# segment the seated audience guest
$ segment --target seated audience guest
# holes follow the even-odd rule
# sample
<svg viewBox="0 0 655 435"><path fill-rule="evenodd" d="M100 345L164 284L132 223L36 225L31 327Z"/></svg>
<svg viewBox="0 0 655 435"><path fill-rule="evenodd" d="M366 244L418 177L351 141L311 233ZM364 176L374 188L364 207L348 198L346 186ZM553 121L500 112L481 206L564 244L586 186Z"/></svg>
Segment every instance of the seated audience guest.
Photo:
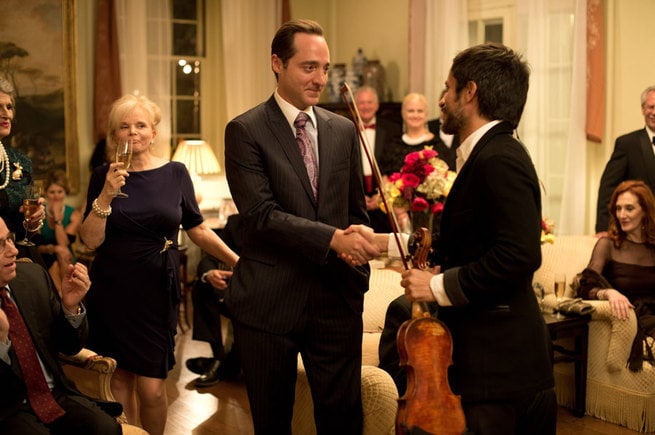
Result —
<svg viewBox="0 0 655 435"><path fill-rule="evenodd" d="M226 324L221 319L227 319L228 315L224 300L227 282L232 275L230 268L217 258L204 252L197 269L196 280L192 289L193 311L193 339L208 342L212 351L212 357L200 357L188 359L185 364L189 370L200 375L194 382L195 386L200 388L214 385L222 380L235 377L239 374L240 368L237 353L231 343L232 335L226 328ZM237 213L228 217L226 225L220 237L239 255L242 240L241 227L239 223L240 218Z"/></svg>
<svg viewBox="0 0 655 435"><path fill-rule="evenodd" d="M73 356L81 350L88 331L85 309L81 302L90 287L90 282L85 265L68 265L61 284L61 298L57 292L47 272L37 263L16 263L18 252L14 244L15 234L10 233L4 221L0 220L0 434L62 434L73 433L96 434L121 434L121 429L115 419L101 409L98 405L82 395L65 375L58 361L58 352ZM114 410L120 412L120 406Z"/></svg>
<svg viewBox="0 0 655 435"><path fill-rule="evenodd" d="M642 343L646 343L647 351L646 358L651 364L655 363L652 352L646 341L646 336L655 337L655 199L650 189L643 181L628 180L619 184L612 195L609 205L610 217L608 235L599 239L593 251L589 264L580 277L579 295L583 298L609 300L613 317L626 320L630 310L635 310L638 320L638 333L634 340L628 366L632 371L639 371L642 367L644 356Z"/></svg>
<svg viewBox="0 0 655 435"><path fill-rule="evenodd" d="M46 188L46 217L39 237L34 238L46 266L53 277L55 283L59 282L61 277L69 264L75 261L72 245L76 239L78 230L82 221L82 215L80 211L69 205L65 204L66 195L71 191L65 171L56 169L49 174L45 184Z"/></svg>

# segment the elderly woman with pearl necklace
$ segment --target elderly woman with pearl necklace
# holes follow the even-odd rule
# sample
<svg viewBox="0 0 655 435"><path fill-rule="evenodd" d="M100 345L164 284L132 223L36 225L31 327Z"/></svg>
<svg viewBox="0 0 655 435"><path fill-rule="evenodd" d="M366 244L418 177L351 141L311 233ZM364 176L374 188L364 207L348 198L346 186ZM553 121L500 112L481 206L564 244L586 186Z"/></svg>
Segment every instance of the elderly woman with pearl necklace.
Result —
<svg viewBox="0 0 655 435"><path fill-rule="evenodd" d="M33 181L32 162L26 155L9 146L2 143L3 139L8 144L6 140L10 133L15 114L15 96L13 84L0 76L0 215L6 223L10 231L16 233L16 240L22 239L24 232L23 224L22 203L25 193L25 188ZM29 218L31 222L42 222L45 217L45 209L43 205L43 199L40 199L41 208ZM21 252L19 256L30 256L33 260L41 262L40 256L35 249L28 252Z"/></svg>

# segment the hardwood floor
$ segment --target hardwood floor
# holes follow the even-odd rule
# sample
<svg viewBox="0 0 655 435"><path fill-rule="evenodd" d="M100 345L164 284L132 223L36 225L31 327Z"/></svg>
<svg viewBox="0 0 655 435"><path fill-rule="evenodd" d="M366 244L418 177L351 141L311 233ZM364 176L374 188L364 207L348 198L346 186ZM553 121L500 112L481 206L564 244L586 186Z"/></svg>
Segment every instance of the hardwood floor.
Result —
<svg viewBox="0 0 655 435"><path fill-rule="evenodd" d="M244 385L240 382L222 382L212 387L196 390L192 381L198 376L188 370L184 363L189 357L208 356L211 351L206 343L191 340L191 330L184 333L178 332L176 350L177 365L167 379L167 388L169 404L166 435L185 435L189 434L200 435L218 434L225 435L250 435L254 433L249 414L249 405ZM580 418L574 417L568 409L560 408L558 416L558 435L635 435L637 432L587 416Z"/></svg>

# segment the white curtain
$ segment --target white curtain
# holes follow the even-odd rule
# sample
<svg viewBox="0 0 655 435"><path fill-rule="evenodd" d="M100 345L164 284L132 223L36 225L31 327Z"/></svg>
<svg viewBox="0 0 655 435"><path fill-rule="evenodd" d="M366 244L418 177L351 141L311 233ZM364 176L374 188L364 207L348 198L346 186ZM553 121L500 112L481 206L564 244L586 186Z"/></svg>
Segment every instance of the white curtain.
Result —
<svg viewBox="0 0 655 435"><path fill-rule="evenodd" d="M422 93L427 97L429 117L435 118L439 116L438 101L454 57L457 53L468 46L468 27L467 0L410 0L410 23L409 27L410 59L410 81L409 86L410 92L417 92Z"/></svg>
<svg viewBox="0 0 655 435"><path fill-rule="evenodd" d="M161 157L170 158L171 116L171 68L170 57L172 53L171 18L171 6L169 0L116 0L116 12L118 24L121 80L123 94L145 95L156 103L160 108L162 117L158 130L154 152Z"/></svg>
<svg viewBox="0 0 655 435"><path fill-rule="evenodd" d="M556 234L584 234L586 183L585 179L586 157L585 117L586 89L586 0L571 2L567 0L518 0L518 50L523 53L531 67L530 89L524 114L519 129L521 139L529 149L544 189L542 193L543 214L554 221Z"/></svg>
<svg viewBox="0 0 655 435"><path fill-rule="evenodd" d="M282 0L223 0L221 4L222 22L222 41L226 102L227 120L231 119L241 113L268 98L275 88L275 81L270 62L270 52L271 42L275 33L281 22Z"/></svg>

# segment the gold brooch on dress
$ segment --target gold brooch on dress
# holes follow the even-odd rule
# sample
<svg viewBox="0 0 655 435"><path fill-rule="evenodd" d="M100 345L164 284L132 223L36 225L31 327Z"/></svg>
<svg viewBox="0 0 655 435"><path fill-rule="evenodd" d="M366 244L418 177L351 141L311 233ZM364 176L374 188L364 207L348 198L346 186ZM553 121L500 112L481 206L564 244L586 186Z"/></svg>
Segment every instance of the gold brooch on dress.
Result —
<svg viewBox="0 0 655 435"><path fill-rule="evenodd" d="M16 169L12 172L12 180L16 181L21 179L23 176L23 171L22 173L23 168L20 162L14 162L13 164Z"/></svg>

